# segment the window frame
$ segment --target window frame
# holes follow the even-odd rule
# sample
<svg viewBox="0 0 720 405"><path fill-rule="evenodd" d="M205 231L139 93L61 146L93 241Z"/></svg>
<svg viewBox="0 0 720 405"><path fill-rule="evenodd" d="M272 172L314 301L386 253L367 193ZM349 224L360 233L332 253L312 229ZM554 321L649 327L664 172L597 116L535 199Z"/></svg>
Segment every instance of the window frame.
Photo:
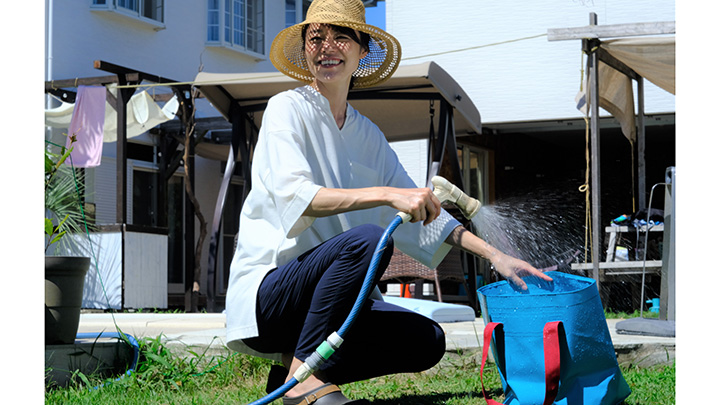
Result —
<svg viewBox="0 0 720 405"><path fill-rule="evenodd" d="M208 0L207 4L206 33L206 46L224 48L246 54L258 60L267 60L266 49L266 5L264 0ZM261 37L253 42L260 46L248 46L252 39ZM253 21L247 17L250 13L256 17Z"/></svg>
<svg viewBox="0 0 720 405"><path fill-rule="evenodd" d="M91 0L90 7L92 11L107 12L130 18L134 20L139 21L150 26L157 31L166 28L164 20L165 6L165 0ZM159 11L159 15L157 19L144 15L145 6L148 2L152 3L151 7Z"/></svg>
<svg viewBox="0 0 720 405"><path fill-rule="evenodd" d="M482 205L490 204L490 191L489 187L490 177L490 153L487 149L473 145L461 144L457 144L457 150L459 159L464 183L463 185L468 195L480 201ZM471 164L471 157L474 153L478 159L478 167L473 168ZM471 184L472 175L471 170L476 170L478 173L475 184Z"/></svg>

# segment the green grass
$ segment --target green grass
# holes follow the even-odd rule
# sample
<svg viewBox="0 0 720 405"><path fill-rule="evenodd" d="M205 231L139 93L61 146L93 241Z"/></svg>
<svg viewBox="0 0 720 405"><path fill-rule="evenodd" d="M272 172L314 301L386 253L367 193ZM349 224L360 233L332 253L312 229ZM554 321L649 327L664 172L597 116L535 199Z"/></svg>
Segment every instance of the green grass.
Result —
<svg viewBox="0 0 720 405"><path fill-rule="evenodd" d="M605 311L605 315L606 319L623 319L640 318L640 310L635 310L634 312L630 313L620 311L620 312ZM659 313L655 312L650 312L648 309L642 312L642 317L647 318L659 319Z"/></svg>
<svg viewBox="0 0 720 405"><path fill-rule="evenodd" d="M172 352L163 345L161 337L140 339L141 359L134 374L118 379L113 378L103 379L76 373L72 384L66 388L46 387L45 404L246 404L265 396L264 388L271 362L263 359L229 352L213 356L188 350L182 355ZM342 386L343 391L348 397L369 399L374 405L409 404L415 405L432 404L466 405L483 403L479 365L477 353L450 354L437 366L428 372L387 376ZM633 392L624 404L675 404L675 365L646 368L622 368L623 374ZM491 397L497 400L502 397L501 383L495 367L491 365L484 371L484 383Z"/></svg>

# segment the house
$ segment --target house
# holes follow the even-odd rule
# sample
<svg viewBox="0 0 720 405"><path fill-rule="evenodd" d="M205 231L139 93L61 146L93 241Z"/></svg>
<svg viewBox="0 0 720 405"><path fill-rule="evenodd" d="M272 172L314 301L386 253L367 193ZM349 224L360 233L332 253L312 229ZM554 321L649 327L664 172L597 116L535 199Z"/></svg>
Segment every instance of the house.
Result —
<svg viewBox="0 0 720 405"><path fill-rule="evenodd" d="M547 29L586 26L590 12L598 13L598 25L669 21L675 21L675 1L546 1L514 7L501 3L478 3L472 0L462 0L444 3L441 7L429 0L387 0L386 5L387 28L403 45L403 63L415 63L432 60L449 72L468 93L482 114L486 146L492 146L496 170L495 193L497 198L509 197L543 182L548 182L570 169L581 183L584 169L584 139L585 123L576 107L575 96L580 89L585 62L580 41L549 42L547 38ZM674 126L675 96L648 82L645 87L645 111L648 116L648 156L671 155L674 149ZM630 145L617 135L618 125L607 112L601 111L603 126L608 129L607 144L603 151L612 154L616 149L626 153ZM648 170L648 185L662 180L665 166L675 163L671 158L649 164L656 165ZM545 158L553 148L558 159L575 162L562 165ZM629 168L621 167L617 174L606 171L607 181L615 181L615 176L631 172ZM618 159L625 165L629 153L608 157L609 163Z"/></svg>
<svg viewBox="0 0 720 405"><path fill-rule="evenodd" d="M108 66L146 73L173 82L191 82L199 71L220 72L266 72L275 70L267 57L273 37L283 28L302 21L310 0L235 0L231 1L159 0L95 0L64 2L47 0L45 23L47 33L45 50L47 109L56 108L62 101L73 102L78 85L103 83L92 79L115 74L101 69ZM156 307L184 305L186 298L194 244L200 232L199 225L188 214L191 203L184 197L185 181L181 159L175 159L174 166L169 162L161 162L164 150L167 157L184 149L176 144L162 146L160 140L166 137L146 132L129 140L127 147L125 218L118 221L117 197L117 142L104 142L101 166L86 169L86 208L95 216L95 222L109 233L117 232L119 223L132 226L137 235L156 234L166 236L167 254L163 257L143 258L153 263L166 263L167 273L154 274L154 284L167 279L167 299L151 300ZM223 168L220 161L204 157L199 153L194 158L195 193L198 197L201 212L208 221L212 220ZM223 235L219 243L219 268L228 269L240 202L235 196L242 185L239 179L232 184L223 225ZM148 285L138 285L133 299L126 280L116 279L110 291L112 307L133 306L132 302L147 302L148 296L165 294L148 294ZM209 119L211 125L196 129L206 138L222 137L224 121L208 102L200 99L196 103L195 117ZM146 80L135 92L147 91L161 106L173 95L171 89ZM63 144L65 128L47 129L46 139ZM207 237L202 248L206 258L210 242ZM368 7L374 6L376 1L365 1ZM102 61L98 70L94 61Z"/></svg>
<svg viewBox="0 0 720 405"><path fill-rule="evenodd" d="M465 88L483 116L483 135L457 139L466 179L474 179L464 187L485 203L521 196L538 186L558 191L560 183L583 184L585 122L574 107L574 97L580 85L581 53L579 42L550 43L542 36L548 28L586 25L588 12L597 11L603 24L637 21L639 15L650 21L674 20L674 2L624 2L610 0L600 5L579 1L558 1L526 6L519 10L498 4L482 4L469 0L442 3L426 1L386 0L386 28L403 43L403 65L435 60ZM300 21L310 1L294 0L173 1L155 0L89 0L85 2L62 2L47 0L46 81L51 84L112 74L93 67L95 60L164 78L171 82L191 82L199 71L219 73L274 72L267 55L272 39L282 28ZM184 149L176 144L161 145L157 131L183 133L176 120L130 140L127 147L126 221L142 234L152 229L167 236L167 306L187 305L193 264L189 262L201 228L190 212L192 204L184 197L184 169L168 153ZM97 224L119 224L116 206L117 143L104 143L102 165L87 170L87 207L94 210ZM674 162L674 99L648 87L648 138L652 138L646 153L664 157L652 162L657 167L648 169L648 177ZM212 219L224 169L222 159L208 151L197 151L194 161L195 194L199 196L201 211L208 224ZM231 257L243 186L239 171L229 187L218 245L218 268L227 270ZM625 176L631 171L625 151L628 147L613 119L609 116L601 123L608 132L604 157L615 170L602 181L619 184L626 195L633 194ZM205 100L197 99L198 132L217 143L228 142L229 126ZM418 184L425 178L426 143L413 141L393 144ZM145 90L162 104L171 97L169 88L146 82L136 90ZM56 98L77 90L75 85L52 89ZM61 130L54 128L48 138L62 139ZM122 287L118 283L119 305L125 305ZM205 258L211 246L207 237L202 248ZM618 202L619 209L628 210L627 197ZM55 107L59 102L49 98L47 108ZM367 7L375 7L378 1L366 1Z"/></svg>
<svg viewBox="0 0 720 405"><path fill-rule="evenodd" d="M577 108L575 98L581 88L588 58L583 52L581 40L565 41L550 41L547 33L552 29L589 26L590 13L597 13L599 26L668 22L675 22L675 1L542 1L513 6L501 2L492 3L461 0L439 4L426 0L386 0L387 29L395 35L403 46L403 64L432 60L448 71L468 93L483 115L483 135L478 137L457 138L462 152L473 151L482 157L479 161L489 162L474 179L484 179L483 202L498 206L498 220L506 220L505 227L529 234L536 231L532 238L554 241L543 245L542 250L554 244L562 246L555 253L584 248L588 235L584 235L586 195L577 189L588 182L590 142L586 142L586 122ZM599 227L603 228L620 214L631 214L651 204L655 208L663 208L663 197L648 201L652 185L665 182L665 169L675 165L675 96L644 80L645 178L639 177L638 154L642 152L638 142L629 143L617 119L604 110L600 110L599 166L603 169L599 188L602 198ZM509 243L509 247L520 247L525 251L533 250L521 243ZM635 103L638 99L638 89L634 87ZM604 253L600 234L600 250Z"/></svg>

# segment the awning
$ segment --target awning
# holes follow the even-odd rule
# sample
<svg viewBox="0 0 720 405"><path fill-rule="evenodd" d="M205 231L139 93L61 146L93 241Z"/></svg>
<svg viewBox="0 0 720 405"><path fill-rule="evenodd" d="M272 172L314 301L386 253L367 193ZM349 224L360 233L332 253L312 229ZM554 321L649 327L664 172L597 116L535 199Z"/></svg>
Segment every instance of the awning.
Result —
<svg viewBox="0 0 720 405"><path fill-rule="evenodd" d="M348 96L349 103L378 126L389 141L431 139L428 146L428 179L440 172L441 167L447 171L446 178L462 186L462 173L455 148L456 137L481 134L481 122L480 115L470 98L450 75L432 61L423 64L400 66L389 80L380 85L351 91ZM217 156L227 161L219 193L211 233L211 244L218 239L223 208L236 160L241 162L245 179L243 196L249 189L253 133L247 133L247 123L260 129L263 114L269 98L281 92L301 86L300 82L279 73L259 73L217 74L200 72L193 84L205 97L228 121L233 122L232 141L237 141L239 154L244 159L229 159L231 145L214 145L211 150L202 143L196 145L196 154L204 156ZM217 289L222 287L222 278L216 278L217 251L210 255L207 274L208 308L212 313ZM467 272L474 274L474 267L470 264Z"/></svg>
<svg viewBox="0 0 720 405"><path fill-rule="evenodd" d="M411 65L401 65L389 80L379 86L351 91L348 97L352 106L379 126L389 141L427 139L430 120L428 92L438 98L443 97L455 110L455 131L457 136L481 133L481 123L480 114L468 95L450 75L433 61L421 64ZM264 106L269 98L280 92L300 86L301 83L278 72L268 73L252 73L222 74L200 72L193 83L222 115L229 120L231 106L233 102L252 111L254 124L259 128L261 123Z"/></svg>
<svg viewBox="0 0 720 405"><path fill-rule="evenodd" d="M675 37L664 37L632 38L608 40L600 42L600 48L642 77L670 93L675 94ZM612 114L620 124L624 135L630 140L634 142L636 138L635 114L632 81L630 77L607 64L601 56L598 70L599 78L599 93L600 101L599 106Z"/></svg>
<svg viewBox="0 0 720 405"><path fill-rule="evenodd" d="M670 93L675 95L675 36L670 37L630 38L603 41L600 46L605 49L613 56L627 65L641 76Z"/></svg>

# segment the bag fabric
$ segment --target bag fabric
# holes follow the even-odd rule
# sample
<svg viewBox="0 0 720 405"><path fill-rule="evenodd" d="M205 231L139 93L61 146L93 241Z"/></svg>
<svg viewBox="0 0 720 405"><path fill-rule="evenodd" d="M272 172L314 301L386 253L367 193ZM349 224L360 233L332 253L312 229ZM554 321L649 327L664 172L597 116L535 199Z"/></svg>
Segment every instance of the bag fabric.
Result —
<svg viewBox="0 0 720 405"><path fill-rule="evenodd" d="M611 405L621 403L631 392L620 371L595 281L589 278L558 272L548 272L553 282L548 282L535 278L524 278L529 290L520 291L511 283L503 281L484 286L477 291L486 327L483 366L488 348L492 349L496 364L500 373L505 399L503 404L526 405L534 404L593 405ZM559 362L555 365L552 357L559 357ZM488 400L489 405L497 402Z"/></svg>

